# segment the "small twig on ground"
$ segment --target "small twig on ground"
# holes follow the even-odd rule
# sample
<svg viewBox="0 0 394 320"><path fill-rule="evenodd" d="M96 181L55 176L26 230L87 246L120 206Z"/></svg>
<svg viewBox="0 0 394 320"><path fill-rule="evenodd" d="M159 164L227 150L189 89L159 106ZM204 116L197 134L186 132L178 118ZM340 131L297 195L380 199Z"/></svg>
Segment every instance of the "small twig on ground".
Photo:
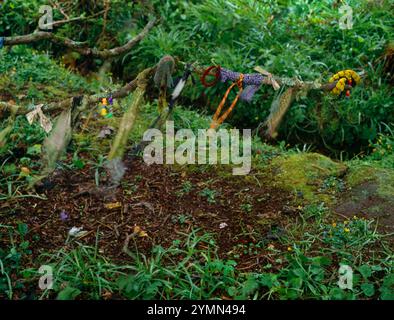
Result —
<svg viewBox="0 0 394 320"><path fill-rule="evenodd" d="M133 255L131 251L129 249L129 245L130 241L134 236L134 234L127 234L126 237L123 247L123 252L130 256L131 257L133 257Z"/></svg>

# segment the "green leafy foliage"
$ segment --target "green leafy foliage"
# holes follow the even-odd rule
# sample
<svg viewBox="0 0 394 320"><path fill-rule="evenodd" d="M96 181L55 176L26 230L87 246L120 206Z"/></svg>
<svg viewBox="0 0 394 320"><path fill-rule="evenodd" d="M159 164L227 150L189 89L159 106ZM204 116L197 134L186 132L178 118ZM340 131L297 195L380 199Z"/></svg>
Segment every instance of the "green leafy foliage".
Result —
<svg viewBox="0 0 394 320"><path fill-rule="evenodd" d="M218 64L242 72L252 72L254 66L260 65L280 76L298 77L304 80L316 80L327 81L330 75L342 69L350 68L365 71L364 83L353 90L350 99L334 97L328 94L313 93L294 102L281 127L280 136L292 143L308 143L330 150L333 154L351 155L367 150L368 140L374 140L379 133L388 133L385 124L391 126L394 120L391 110L393 100L386 65L385 53L389 45L393 15L388 2L370 2L348 1L354 12L354 21L352 29L342 31L337 23L341 16L337 7L327 0L314 3L304 0L295 0L279 2L244 0L198 2L190 1L153 1L149 4L118 0L112 1L105 25L107 31L103 34L104 20L102 14L94 19L85 19L82 27L76 22L59 26L57 33L79 41L86 41L89 45L108 48L121 44L135 36L146 21L146 16L153 12L163 17L159 26L155 27L136 49L132 52L115 60L113 70L121 76L133 77L141 69L158 62L165 53L175 56L186 62L198 62L202 65ZM267 118L274 94L272 88L264 87L257 94L252 104L239 103L229 120L234 126L255 128ZM14 34L28 33L37 22L38 8L42 1L33 1L28 4L20 0L9 0L3 8L6 19L1 26ZM4 73L0 82L15 84L19 88L28 84L28 98L43 99L43 92L29 82L63 82L52 86L59 89L64 86L64 81L48 68L49 72L43 73L32 67L15 75ZM223 95L225 84L206 89L200 83L193 87L186 88L184 94L196 107L212 113ZM100 12L105 7L100 2L88 7L76 1L68 1L68 8L72 8L73 17L86 17ZM33 66L45 63L45 56L37 55L31 59L26 56L17 61ZM70 83L75 90L81 87L81 83ZM60 11L55 10L55 20L61 17ZM61 94L54 89L49 95L55 96ZM103 61L95 61L97 68ZM50 47L57 52L58 48Z"/></svg>
<svg viewBox="0 0 394 320"><path fill-rule="evenodd" d="M24 100L36 102L46 99L59 101L70 95L70 92L92 92L98 88L97 82L90 83L83 78L63 68L61 64L54 61L46 54L40 54L34 49L23 46L17 46L8 51L4 49L0 51L0 88L2 94L8 94L17 101ZM21 91L26 91L26 94L21 94Z"/></svg>
<svg viewBox="0 0 394 320"><path fill-rule="evenodd" d="M199 196L205 197L207 199L208 203L214 203L216 202L215 198L217 194L217 192L218 191L207 188L204 188L199 194L201 195Z"/></svg>
<svg viewBox="0 0 394 320"><path fill-rule="evenodd" d="M345 151L350 155L366 149L369 140L375 138L379 132L387 132L384 123L389 124L394 121L392 110L393 98L382 58L390 40L390 22L393 18L387 3L348 1L355 14L353 28L349 30L340 30L338 23L340 16L338 8L329 1L320 1L313 4L305 0L296 0L283 2L236 0L232 1L217 0L206 2L178 1L154 2L154 6L165 18L161 26L152 31L151 36L142 43L137 51L143 55L134 55L133 62L142 65L147 59L157 62L164 52L178 56L187 61L197 61L203 65L219 64L227 68L250 73L254 66L262 65L271 72L280 76L298 77L304 80L316 80L327 81L330 76L340 70L348 68L366 71L365 82L353 91L350 99L339 98L315 93L294 102L281 127L281 135L293 143L311 143L327 149L334 153ZM250 105L240 102L229 119L231 124L242 127L255 127L267 118L273 95L272 88L265 87L260 90ZM202 90L209 98L208 110L212 112L220 100L225 89L223 85L205 89L200 85L185 91L192 99L200 99Z"/></svg>
<svg viewBox="0 0 394 320"><path fill-rule="evenodd" d="M24 289L26 288L24 281L24 272L25 260L28 259L32 252L31 249L31 243L24 238L28 232L28 226L24 223L19 223L15 230L11 226L1 225L0 223L0 242L4 243L4 241L10 241L10 245L0 247L0 298L5 299L12 299L14 295L14 291Z"/></svg>
<svg viewBox="0 0 394 320"><path fill-rule="evenodd" d="M277 147L263 143L256 132L252 147L254 168L265 168L278 156L299 154L316 148L325 150L341 158L359 154L349 165L365 162L373 166L392 169L394 165L393 104L392 85L387 50L392 33L393 12L386 1L348 1L354 10L354 27L350 30L341 30L338 25L339 13L332 1L288 0L284 1L226 0L198 1L159 0L147 1L112 0L107 19L100 13L104 8L103 2L69 0L63 2L74 18L99 14L93 18L60 26L54 31L59 35L103 49L123 44L138 34L152 12L159 15L162 20L137 47L124 56L111 60L111 80L129 80L145 67L152 66L168 53L183 62L196 62L203 66L218 64L237 71L251 72L258 64L276 75L324 82L338 70L350 68L365 72L364 82L352 90L351 98L337 97L317 92L296 99L282 123ZM260 234L262 240L240 243L223 256L219 256L215 236L193 230L166 247L156 245L148 255L133 250L128 264L110 261L100 253L98 246L93 247L78 243L45 253L38 259L31 259L33 237L26 222L16 220L14 226L0 226L0 298L56 298L61 300L80 299L106 299L113 296L134 299L394 299L393 254L386 236L380 235L374 226L375 222L357 218L341 221L331 221L330 210L322 203L306 204L293 211L300 214L278 235L269 239ZM32 45L0 49L0 100L29 106L56 101L82 93L91 94L108 89L69 70L56 59L69 54L81 65L87 64L90 71L98 71L105 61L80 56L60 46L45 41ZM0 148L0 201L40 195L21 194L21 190L41 166L40 158L47 133L36 123L29 125L24 115L18 115L6 145ZM116 131L120 117L131 100L129 96L114 106L114 118L106 123L97 118L73 136L74 140L69 149L72 155L63 166L69 170L93 169L96 187L101 183L110 139L98 142L97 135L102 125L112 125ZM195 85L187 84L173 113L175 129L190 128L196 133L198 129L208 128L211 115L221 99L228 83L205 89L198 81ZM40 5L46 1L7 0L1 8L0 33L5 36L26 34L36 30ZM242 128L259 128L268 115L274 93L271 87L262 87L251 104L238 103L227 124ZM346 190L345 180L339 175L325 175L323 179L314 179L315 166L306 167L304 159L290 175L296 182L305 178L305 185L314 185L317 192L336 196ZM146 128L157 115L156 89L148 88L145 103L128 139L138 142ZM37 295L38 268L43 262L54 267L54 290L44 290ZM338 287L338 268L342 263L351 266L354 272L353 290ZM178 227L195 223L193 213L186 212L171 216L170 221ZM197 195L212 206L218 202L219 191L205 187ZM237 269L239 259L258 261L262 270L245 272ZM259 206L246 197L238 203L247 220ZM134 181L121 181L124 195L132 195L144 177L137 175ZM186 197L200 186L186 180L175 193L179 198ZM271 175L257 171L252 177L269 185ZM18 216L18 208L11 205L5 214ZM299 202L306 198L301 190L293 190ZM54 10L55 20L64 19L59 10ZM179 68L175 72L174 79L183 71ZM302 146L289 150L290 144ZM269 201L274 194L260 201ZM288 163L293 166L295 157Z"/></svg>
<svg viewBox="0 0 394 320"><path fill-rule="evenodd" d="M207 299L222 292L228 288L237 286L238 282L235 269L236 263L230 260L224 261L218 258L216 253L214 240L207 234L199 237L194 231L183 241L176 241L170 248L166 249L158 246L153 249L153 255L149 260L145 256L137 255L134 256L133 273L119 279L118 283L120 291L128 298L135 299L155 299L159 298L172 299ZM201 251L201 246L208 246L208 250Z"/></svg>

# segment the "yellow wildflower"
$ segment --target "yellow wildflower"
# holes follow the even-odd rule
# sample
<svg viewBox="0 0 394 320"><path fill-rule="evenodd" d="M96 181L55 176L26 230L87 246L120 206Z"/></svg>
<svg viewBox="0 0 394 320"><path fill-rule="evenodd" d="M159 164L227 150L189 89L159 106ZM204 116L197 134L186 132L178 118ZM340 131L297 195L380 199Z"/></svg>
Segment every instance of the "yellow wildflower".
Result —
<svg viewBox="0 0 394 320"><path fill-rule="evenodd" d="M350 229L348 228L344 228L344 231L347 233L351 232L350 231Z"/></svg>
<svg viewBox="0 0 394 320"><path fill-rule="evenodd" d="M21 170L22 173L28 175L29 175L31 171L30 170L30 169L26 167L22 167Z"/></svg>
<svg viewBox="0 0 394 320"><path fill-rule="evenodd" d="M106 116L107 114L107 109L106 108L102 108L100 113L102 116Z"/></svg>

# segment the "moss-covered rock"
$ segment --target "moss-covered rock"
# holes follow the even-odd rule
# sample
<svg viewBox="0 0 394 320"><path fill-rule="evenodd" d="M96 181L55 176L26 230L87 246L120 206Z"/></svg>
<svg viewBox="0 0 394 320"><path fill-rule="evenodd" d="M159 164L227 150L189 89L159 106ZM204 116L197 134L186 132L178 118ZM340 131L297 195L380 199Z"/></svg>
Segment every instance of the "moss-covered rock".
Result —
<svg viewBox="0 0 394 320"><path fill-rule="evenodd" d="M367 165L361 165L351 168L351 169L347 178L347 182L349 186L353 188L367 183L370 184L375 184L377 188L376 193L383 198L394 202L394 169L380 168Z"/></svg>
<svg viewBox="0 0 394 320"><path fill-rule="evenodd" d="M341 199L335 209L335 211L350 217L354 215L377 220L381 229L386 230L389 232L394 232L394 169L381 168L366 164L363 164L351 167L347 176L346 180L349 190Z"/></svg>
<svg viewBox="0 0 394 320"><path fill-rule="evenodd" d="M342 163L336 162L325 156L315 153L298 153L277 157L272 162L272 167L274 174L274 182L275 186L291 191L310 202L319 202L323 201L329 203L334 200L332 195L325 193L322 187L327 179L331 177L340 177L344 175L348 167Z"/></svg>

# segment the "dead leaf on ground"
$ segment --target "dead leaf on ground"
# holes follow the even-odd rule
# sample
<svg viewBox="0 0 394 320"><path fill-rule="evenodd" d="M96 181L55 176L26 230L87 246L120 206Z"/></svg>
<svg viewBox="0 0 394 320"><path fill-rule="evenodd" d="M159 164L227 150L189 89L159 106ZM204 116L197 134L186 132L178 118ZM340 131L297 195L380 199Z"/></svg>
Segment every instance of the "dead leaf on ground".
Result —
<svg viewBox="0 0 394 320"><path fill-rule="evenodd" d="M105 204L105 208L112 210L113 209L120 208L122 206L120 202L116 202L114 203L109 203Z"/></svg>
<svg viewBox="0 0 394 320"><path fill-rule="evenodd" d="M138 226L134 226L133 231L134 234L140 237L146 237L148 236L147 232L146 232L141 229L142 228Z"/></svg>

